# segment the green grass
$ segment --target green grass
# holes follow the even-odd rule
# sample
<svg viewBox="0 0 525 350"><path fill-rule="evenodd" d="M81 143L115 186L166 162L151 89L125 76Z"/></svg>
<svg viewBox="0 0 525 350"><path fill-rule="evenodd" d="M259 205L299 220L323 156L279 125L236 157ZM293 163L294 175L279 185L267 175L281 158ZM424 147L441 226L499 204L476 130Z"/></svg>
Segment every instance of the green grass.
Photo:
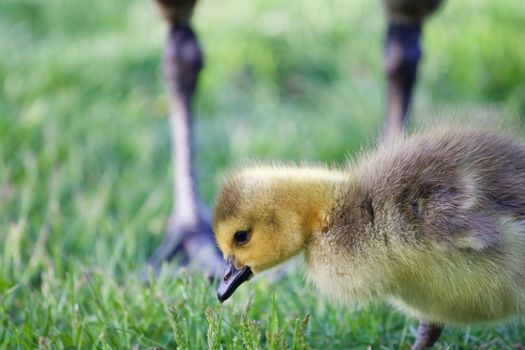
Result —
<svg viewBox="0 0 525 350"><path fill-rule="evenodd" d="M386 306L374 305L356 311L317 297L306 284L298 268L293 268L276 281L268 273L241 287L232 300L220 306L215 298L215 287L198 275L165 273L148 287L137 276L146 259L160 241L171 206L171 173L166 114L168 107L159 65L165 29L150 1L3 0L0 4L0 216L0 348L82 349L169 348L279 349L285 346L295 349L318 348L406 349L413 340L416 324ZM302 160L342 164L347 157L375 139L383 111L382 39L384 27L380 1L275 1L204 0L195 13L195 24L205 50L207 67L202 76L196 103L197 160L201 191L209 204L225 168L249 159ZM473 121L497 118L520 124L525 120L525 10L520 1L458 0L448 2L425 29L425 55L413 113L416 126L435 116L449 115ZM525 343L525 326L522 321L504 325L460 329L446 328L438 349L512 349L515 343Z"/></svg>

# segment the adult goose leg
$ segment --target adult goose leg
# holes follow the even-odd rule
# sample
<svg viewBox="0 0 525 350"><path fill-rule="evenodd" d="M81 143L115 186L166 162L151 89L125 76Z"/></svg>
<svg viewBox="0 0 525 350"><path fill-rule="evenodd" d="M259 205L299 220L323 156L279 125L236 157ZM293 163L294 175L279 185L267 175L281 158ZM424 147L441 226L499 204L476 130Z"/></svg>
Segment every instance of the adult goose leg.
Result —
<svg viewBox="0 0 525 350"><path fill-rule="evenodd" d="M417 334L416 339L411 349L412 350L421 350L426 349L434 345L438 339L442 331L443 326L424 321L420 321Z"/></svg>
<svg viewBox="0 0 525 350"><path fill-rule="evenodd" d="M164 240L149 260L149 264L158 272L162 263L178 256L182 262L211 275L218 275L222 269L222 260L215 245L208 212L200 197L197 189L194 162L193 137L192 132L193 120L191 103L196 88L198 75L203 66L201 49L189 22L196 0L155 0L169 26L164 55L164 72L170 99L170 114L169 118L172 141L172 161L174 168L174 208L168 224L167 230Z"/></svg>
<svg viewBox="0 0 525 350"><path fill-rule="evenodd" d="M388 138L399 134L403 132L407 124L413 88L416 80L418 65L422 54L420 43L421 33L425 19L440 5L441 0L386 0L388 23L385 47L385 69L387 77L387 107L384 131L384 136Z"/></svg>

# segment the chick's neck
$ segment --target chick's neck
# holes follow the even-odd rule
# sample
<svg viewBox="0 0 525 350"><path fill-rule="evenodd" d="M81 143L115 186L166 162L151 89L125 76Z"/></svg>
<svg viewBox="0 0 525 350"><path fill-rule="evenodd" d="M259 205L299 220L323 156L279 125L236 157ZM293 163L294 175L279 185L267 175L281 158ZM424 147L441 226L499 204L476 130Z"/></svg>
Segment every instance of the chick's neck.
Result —
<svg viewBox="0 0 525 350"><path fill-rule="evenodd" d="M323 171L304 169L296 176L290 177L282 177L278 186L282 188L286 195L282 200L289 210L298 214L300 218L305 242L309 241L313 234L321 232L326 222L328 213L332 207L337 192L345 180L345 176L341 173L337 171Z"/></svg>

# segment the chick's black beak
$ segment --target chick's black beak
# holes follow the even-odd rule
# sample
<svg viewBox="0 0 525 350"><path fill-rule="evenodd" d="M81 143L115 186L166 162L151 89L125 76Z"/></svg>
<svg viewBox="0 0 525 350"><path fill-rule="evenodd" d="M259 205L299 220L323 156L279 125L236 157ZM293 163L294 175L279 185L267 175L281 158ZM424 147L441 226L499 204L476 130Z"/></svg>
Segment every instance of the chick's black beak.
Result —
<svg viewBox="0 0 525 350"><path fill-rule="evenodd" d="M231 257L226 260L226 265L224 275L220 283L217 293L218 298L221 303L228 299L239 286L244 282L248 280L253 276L253 272L251 271L250 267L246 266L239 269L236 268Z"/></svg>

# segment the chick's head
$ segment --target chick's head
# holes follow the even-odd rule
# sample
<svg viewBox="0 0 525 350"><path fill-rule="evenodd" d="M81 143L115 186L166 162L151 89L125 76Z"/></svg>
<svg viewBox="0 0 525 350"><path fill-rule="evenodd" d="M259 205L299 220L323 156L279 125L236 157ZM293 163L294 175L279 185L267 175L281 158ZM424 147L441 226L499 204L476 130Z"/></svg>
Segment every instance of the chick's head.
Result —
<svg viewBox="0 0 525 350"><path fill-rule="evenodd" d="M279 184L260 182L255 184L244 181L241 177L228 182L220 191L216 204L214 216L214 230L217 243L225 258L232 260L236 268L241 268L247 266L255 273L262 271L277 265L297 254L303 248L305 241L300 215L288 205L289 199L279 193Z"/></svg>

